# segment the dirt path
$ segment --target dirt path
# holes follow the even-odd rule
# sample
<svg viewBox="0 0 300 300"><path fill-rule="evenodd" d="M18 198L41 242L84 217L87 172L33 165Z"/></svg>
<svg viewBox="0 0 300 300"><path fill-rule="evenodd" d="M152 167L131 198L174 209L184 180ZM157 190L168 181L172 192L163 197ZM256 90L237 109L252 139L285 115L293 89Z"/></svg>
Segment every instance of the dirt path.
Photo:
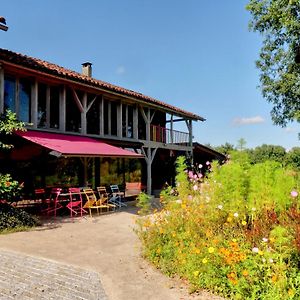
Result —
<svg viewBox="0 0 300 300"><path fill-rule="evenodd" d="M186 288L174 280L166 277L143 260L140 256L138 239L132 229L137 216L134 209L128 209L124 211L98 217L77 219L73 221L69 218L65 218L28 232L23 232L4 235L0 235L0 248L24 253L33 256L45 258L98 272L105 291L110 300L120 300L151 299L155 300L203 299L220 299L204 293L196 296L190 296Z"/></svg>

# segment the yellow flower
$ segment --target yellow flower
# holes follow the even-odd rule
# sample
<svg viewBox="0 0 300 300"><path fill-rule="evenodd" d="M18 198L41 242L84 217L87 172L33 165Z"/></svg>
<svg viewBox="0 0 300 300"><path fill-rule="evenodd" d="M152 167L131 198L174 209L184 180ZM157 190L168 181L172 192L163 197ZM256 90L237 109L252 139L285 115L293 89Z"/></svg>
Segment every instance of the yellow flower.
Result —
<svg viewBox="0 0 300 300"><path fill-rule="evenodd" d="M238 241L236 239L232 239L232 242L236 243Z"/></svg>
<svg viewBox="0 0 300 300"><path fill-rule="evenodd" d="M209 261L205 258L203 258L202 261L203 264L205 264Z"/></svg>
<svg viewBox="0 0 300 300"><path fill-rule="evenodd" d="M194 277L198 277L198 276L200 272L198 270L193 272Z"/></svg>
<svg viewBox="0 0 300 300"><path fill-rule="evenodd" d="M247 277L249 274L250 273L246 270L243 270L242 273L243 276Z"/></svg>
<svg viewBox="0 0 300 300"><path fill-rule="evenodd" d="M216 250L212 247L209 247L208 250L209 253L212 253Z"/></svg>
<svg viewBox="0 0 300 300"><path fill-rule="evenodd" d="M173 237L176 237L176 233L174 231L172 234Z"/></svg>
<svg viewBox="0 0 300 300"><path fill-rule="evenodd" d="M182 209L186 209L187 205L186 207L186 204L182 204L181 207Z"/></svg>
<svg viewBox="0 0 300 300"><path fill-rule="evenodd" d="M268 239L270 240L269 241L272 243L276 240L272 237Z"/></svg>
<svg viewBox="0 0 300 300"><path fill-rule="evenodd" d="M263 251L260 251L257 253L261 256L264 254Z"/></svg>
<svg viewBox="0 0 300 300"><path fill-rule="evenodd" d="M200 253L200 249L196 248L195 251L196 254L199 254Z"/></svg>
<svg viewBox="0 0 300 300"><path fill-rule="evenodd" d="M293 289L289 289L288 291L288 295L291 296L292 296L296 293L295 292Z"/></svg>
<svg viewBox="0 0 300 300"><path fill-rule="evenodd" d="M158 253L156 254L160 254L161 253L161 249L159 247L156 252Z"/></svg>
<svg viewBox="0 0 300 300"><path fill-rule="evenodd" d="M243 226L247 225L247 223L244 219L241 223Z"/></svg>
<svg viewBox="0 0 300 300"><path fill-rule="evenodd" d="M227 220L228 223L231 223L232 222L232 218L230 217L228 217Z"/></svg>

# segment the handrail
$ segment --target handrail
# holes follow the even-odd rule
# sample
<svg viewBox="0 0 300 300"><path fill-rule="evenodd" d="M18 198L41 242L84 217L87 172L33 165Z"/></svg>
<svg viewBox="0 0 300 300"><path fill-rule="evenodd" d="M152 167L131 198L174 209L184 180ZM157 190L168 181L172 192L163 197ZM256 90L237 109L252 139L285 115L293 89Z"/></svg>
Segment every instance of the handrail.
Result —
<svg viewBox="0 0 300 300"><path fill-rule="evenodd" d="M188 133L175 130L173 130L157 125L150 125L150 137L151 141L159 142L167 144L178 144L189 143L189 135Z"/></svg>

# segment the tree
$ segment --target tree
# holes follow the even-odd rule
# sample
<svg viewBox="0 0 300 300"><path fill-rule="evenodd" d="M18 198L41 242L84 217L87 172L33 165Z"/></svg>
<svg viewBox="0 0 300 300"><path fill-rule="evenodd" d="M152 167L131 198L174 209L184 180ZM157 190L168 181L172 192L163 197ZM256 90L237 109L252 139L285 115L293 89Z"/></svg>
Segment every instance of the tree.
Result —
<svg viewBox="0 0 300 300"><path fill-rule="evenodd" d="M212 148L219 152L226 155L227 154L228 154L234 150L235 150L235 149L234 145L231 144L227 142L223 145L222 145L214 147Z"/></svg>
<svg viewBox="0 0 300 300"><path fill-rule="evenodd" d="M300 48L300 0L250 0L246 7L253 16L249 24L251 30L258 32L263 36L263 44L260 51L260 56L256 63L261 72L260 75L260 85L263 95L267 101L273 104L273 108L271 114L274 124L284 126L290 121L296 120L300 122L300 64L295 61L295 54Z"/></svg>
<svg viewBox="0 0 300 300"><path fill-rule="evenodd" d="M280 163L284 163L285 161L286 155L286 151L284 147L275 145L268 145L264 144L260 146L259 146L254 149L248 150L250 160L251 164L262 163L269 160L275 161Z"/></svg>
<svg viewBox="0 0 300 300"><path fill-rule="evenodd" d="M244 150L247 143L245 139L244 138L240 138L237 143L238 143L237 145L237 149L241 150L240 151Z"/></svg>
<svg viewBox="0 0 300 300"><path fill-rule="evenodd" d="M7 136L12 134L16 130L24 130L24 123L18 121L15 114L8 110L8 111L0 116L0 150L7 151L7 149L11 149L14 145L9 144L5 141ZM0 200L13 201L19 194L22 188L22 184L16 181L11 178L10 174L0 174Z"/></svg>
<svg viewBox="0 0 300 300"><path fill-rule="evenodd" d="M296 169L300 170L300 147L295 147L291 149L287 154L286 160L287 164L291 166Z"/></svg>

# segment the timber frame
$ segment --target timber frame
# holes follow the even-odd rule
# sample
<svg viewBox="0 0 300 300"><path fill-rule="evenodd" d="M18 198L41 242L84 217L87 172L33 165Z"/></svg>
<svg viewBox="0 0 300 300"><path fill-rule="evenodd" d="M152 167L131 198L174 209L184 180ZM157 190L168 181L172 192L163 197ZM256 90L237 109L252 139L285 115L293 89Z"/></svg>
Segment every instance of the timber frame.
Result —
<svg viewBox="0 0 300 300"><path fill-rule="evenodd" d="M151 180L151 166L158 148L184 152L192 158L193 148L193 121L204 121L205 119L201 117L147 96L74 72L44 61L6 50L0 48L0 113L4 112L8 105L7 87L10 79L13 83L14 99L9 100L9 104L13 107L19 119L26 122L27 129L87 136L105 140L113 144L115 143L122 147L130 147L130 145L142 145L135 151L140 151L144 156L147 167L147 191L150 195L152 189ZM182 121L186 126L188 132L174 131L174 124ZM29 90L26 103L21 101L23 96L21 92L22 88ZM30 105L24 111L24 103ZM57 103L57 108L53 108L54 103Z"/></svg>

